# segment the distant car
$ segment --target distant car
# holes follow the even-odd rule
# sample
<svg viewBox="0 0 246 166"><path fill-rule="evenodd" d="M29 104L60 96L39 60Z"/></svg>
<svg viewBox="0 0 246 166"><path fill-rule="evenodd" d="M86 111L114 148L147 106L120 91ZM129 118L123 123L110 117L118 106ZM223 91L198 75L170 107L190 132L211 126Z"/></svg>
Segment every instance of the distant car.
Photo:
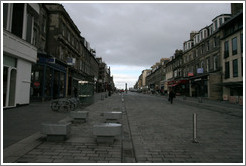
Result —
<svg viewBox="0 0 246 166"><path fill-rule="evenodd" d="M123 88L122 90L121 88L120 92L124 92Z"/></svg>

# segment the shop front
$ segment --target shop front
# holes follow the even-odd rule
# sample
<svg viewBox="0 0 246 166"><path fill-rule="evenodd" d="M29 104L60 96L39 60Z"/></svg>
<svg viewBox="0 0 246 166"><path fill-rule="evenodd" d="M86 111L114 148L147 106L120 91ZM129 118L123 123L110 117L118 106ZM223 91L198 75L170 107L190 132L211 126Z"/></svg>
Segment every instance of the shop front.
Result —
<svg viewBox="0 0 246 166"><path fill-rule="evenodd" d="M63 63L54 58L44 57L40 55L38 55L38 59L37 64L32 65L31 80L31 89L30 93L31 99L32 101L37 100L47 100L61 98L65 97L66 81L66 64Z"/></svg>
<svg viewBox="0 0 246 166"><path fill-rule="evenodd" d="M193 97L208 97L208 80L207 76L202 76L204 77L192 78L190 82L191 84L191 89L190 93L192 94L189 94Z"/></svg>
<svg viewBox="0 0 246 166"><path fill-rule="evenodd" d="M170 81L166 84L168 84L168 90L169 92L171 88L176 94L177 95L179 96L182 95L188 96L189 92L189 81L187 80L174 80Z"/></svg>

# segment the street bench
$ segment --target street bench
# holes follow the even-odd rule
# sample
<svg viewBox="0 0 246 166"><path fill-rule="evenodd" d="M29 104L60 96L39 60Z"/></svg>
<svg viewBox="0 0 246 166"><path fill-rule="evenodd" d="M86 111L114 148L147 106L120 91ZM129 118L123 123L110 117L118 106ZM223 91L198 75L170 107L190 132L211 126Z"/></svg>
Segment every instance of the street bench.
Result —
<svg viewBox="0 0 246 166"><path fill-rule="evenodd" d="M70 113L70 117L73 118L73 123L77 123L86 122L88 115L88 111L73 111L71 112Z"/></svg>
<svg viewBox="0 0 246 166"><path fill-rule="evenodd" d="M63 141L67 139L68 139L69 136L71 132L71 128L70 123L43 123L42 126L42 133L46 135L47 141Z"/></svg>
<svg viewBox="0 0 246 166"><path fill-rule="evenodd" d="M122 119L122 112L119 112L114 111L110 112L104 112L103 115L107 123L108 122L119 122L120 119Z"/></svg>
<svg viewBox="0 0 246 166"><path fill-rule="evenodd" d="M97 138L97 143L108 143L112 144L113 143L116 136L121 136L122 132L122 125L117 123L104 123L100 124L97 124L93 126L93 135L97 137L96 140Z"/></svg>

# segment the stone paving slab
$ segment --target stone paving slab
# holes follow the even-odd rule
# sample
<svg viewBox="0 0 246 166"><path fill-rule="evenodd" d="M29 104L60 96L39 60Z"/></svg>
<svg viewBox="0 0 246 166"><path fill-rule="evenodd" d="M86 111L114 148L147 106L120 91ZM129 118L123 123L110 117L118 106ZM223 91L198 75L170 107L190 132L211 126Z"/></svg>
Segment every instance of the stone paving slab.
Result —
<svg viewBox="0 0 246 166"><path fill-rule="evenodd" d="M92 132L93 125L99 123L103 123L104 119L101 115L103 112L117 110L121 110L121 96L117 94L114 95L85 108L84 110L89 112L89 116L87 122L83 123L77 123L71 125L71 134L68 140L64 142L46 142L44 134L40 139L39 144L31 150L30 150L21 156L16 160L12 161L18 163L98 163L110 163L108 162L118 163L122 162L122 136L117 137L112 145L108 144L98 144L95 137ZM71 117L67 117L59 122L66 122L71 121ZM9 162L5 159L4 157L4 162Z"/></svg>
<svg viewBox="0 0 246 166"><path fill-rule="evenodd" d="M64 142L46 142L44 135L34 139L39 143L27 151L20 155L9 155L7 161L5 157L3 162L28 163L123 163L217 163L243 163L243 116L234 116L226 113L215 111L215 107L210 105L213 109L208 109L206 106L185 104L177 100L172 104L160 97L130 93L122 95L115 94L90 106L86 107L84 110L89 112L88 120L84 123L78 123L72 124L72 130L70 138ZM120 122L123 126L122 135L116 138L114 144L97 144L96 138L93 134L93 125L104 122L103 112L109 111L122 111L122 118ZM192 114L197 112L198 128L197 139L200 143L192 143L193 128L192 123ZM67 117L59 122L66 122L71 121L71 117Z"/></svg>
<svg viewBox="0 0 246 166"><path fill-rule="evenodd" d="M138 95L136 100L135 96L129 95L125 97L126 108L130 125L137 162L142 163L148 162L155 163L243 163L243 118L239 116L232 116L228 114L209 110L205 107L199 106L185 105L177 100L172 104L162 98L154 96ZM197 113L198 117L197 122L197 138L200 143L192 143L193 137L193 121L192 117L193 113Z"/></svg>

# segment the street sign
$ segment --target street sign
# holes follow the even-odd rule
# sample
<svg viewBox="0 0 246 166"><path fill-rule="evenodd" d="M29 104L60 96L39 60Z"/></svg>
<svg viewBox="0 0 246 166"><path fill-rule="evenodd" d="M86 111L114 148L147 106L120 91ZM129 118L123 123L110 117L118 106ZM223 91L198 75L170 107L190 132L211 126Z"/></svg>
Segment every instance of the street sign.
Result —
<svg viewBox="0 0 246 166"><path fill-rule="evenodd" d="M74 65L76 61L76 59L74 58L67 58L67 64L70 65Z"/></svg>
<svg viewBox="0 0 246 166"><path fill-rule="evenodd" d="M55 58L47 58L47 62L50 63L55 63Z"/></svg>
<svg viewBox="0 0 246 166"><path fill-rule="evenodd" d="M202 74L203 72L203 68L197 68L197 73Z"/></svg>

